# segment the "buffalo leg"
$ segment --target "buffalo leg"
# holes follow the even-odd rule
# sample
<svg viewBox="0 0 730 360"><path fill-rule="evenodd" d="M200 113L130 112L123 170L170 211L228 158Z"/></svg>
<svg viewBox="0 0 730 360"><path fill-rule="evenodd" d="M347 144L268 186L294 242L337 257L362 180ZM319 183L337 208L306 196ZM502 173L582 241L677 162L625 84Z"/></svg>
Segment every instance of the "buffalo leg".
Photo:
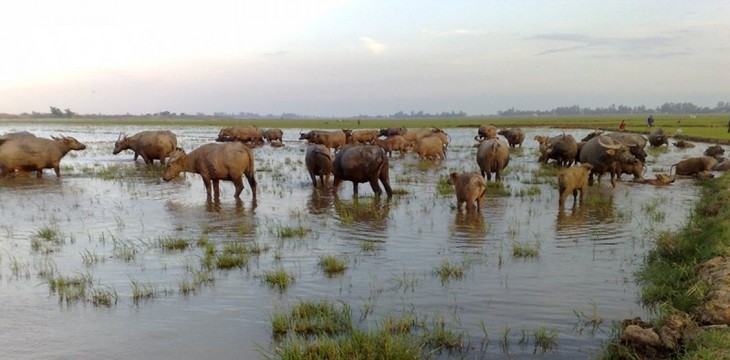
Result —
<svg viewBox="0 0 730 360"><path fill-rule="evenodd" d="M237 177L232 179L235 188L235 192L234 196L236 199L240 199L240 195L243 190L244 186L243 185L243 181L241 177Z"/></svg>
<svg viewBox="0 0 730 360"><path fill-rule="evenodd" d="M314 172L310 172L310 177L312 181L313 185L313 187L317 187L317 183L316 176Z"/></svg>
<svg viewBox="0 0 730 360"><path fill-rule="evenodd" d="M218 179L212 179L214 198L215 200L219 200L220 198L219 180Z"/></svg>
<svg viewBox="0 0 730 360"><path fill-rule="evenodd" d="M203 178L203 180L206 190L206 192L208 200L212 199L211 192L211 180L207 178Z"/></svg>
<svg viewBox="0 0 730 360"><path fill-rule="evenodd" d="M254 202L256 201L257 187L257 183L256 181L253 173L249 174L245 174L248 183L251 189L252 193L252 197Z"/></svg>
<svg viewBox="0 0 730 360"><path fill-rule="evenodd" d="M379 176L379 179L385 189L386 195L387 193L388 198L391 198L393 193L390 185L388 167L384 165L384 169L381 169Z"/></svg>
<svg viewBox="0 0 730 360"><path fill-rule="evenodd" d="M378 183L378 179L376 178L374 178L369 181L369 182L372 189L376 196L380 196L382 193L382 191Z"/></svg>
<svg viewBox="0 0 730 360"><path fill-rule="evenodd" d="M578 196L578 189L574 189L572 193L573 193L573 197L574 199L573 203L574 205L577 204ZM582 199L582 191L581 193L581 201Z"/></svg>

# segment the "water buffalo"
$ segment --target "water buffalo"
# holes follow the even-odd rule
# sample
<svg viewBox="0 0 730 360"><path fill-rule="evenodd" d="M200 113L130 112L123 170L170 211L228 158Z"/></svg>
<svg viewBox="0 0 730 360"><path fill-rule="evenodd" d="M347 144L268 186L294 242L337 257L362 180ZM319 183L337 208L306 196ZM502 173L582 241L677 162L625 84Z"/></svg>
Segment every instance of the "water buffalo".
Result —
<svg viewBox="0 0 730 360"><path fill-rule="evenodd" d="M605 132L601 130L594 130L594 131L588 134L583 138L581 140L582 142L586 142L595 137L603 134Z"/></svg>
<svg viewBox="0 0 730 360"><path fill-rule="evenodd" d="M283 138L283 132L281 129L277 128L269 128L271 129L264 130L262 134L264 139L270 143L275 142L275 141L282 142Z"/></svg>
<svg viewBox="0 0 730 360"><path fill-rule="evenodd" d="M670 176L672 172L672 168L676 168L676 175L695 175L700 172L705 171L709 171L713 169L718 163L716 159L712 157L706 156L702 156L700 157L694 157L683 160L675 164L670 167Z"/></svg>
<svg viewBox="0 0 730 360"><path fill-rule="evenodd" d="M175 134L170 131L143 131L130 136L120 134L114 146L113 154L115 155L124 150L130 150L134 151L136 161L137 155L141 156L146 164L151 165L156 158L160 163L164 163L166 158L168 158L177 147L177 140Z"/></svg>
<svg viewBox="0 0 730 360"><path fill-rule="evenodd" d="M557 136L551 137L546 140L544 144L544 151L539 160L544 163L546 163L551 159L556 160L557 164L561 166L571 166L575 160L578 150L578 146L575 138L571 135L562 134Z"/></svg>
<svg viewBox="0 0 730 360"><path fill-rule="evenodd" d="M42 170L48 168L53 168L57 177L61 177L60 168L60 161L70 150L83 150L87 147L74 138L62 136L49 139L32 136L18 136L5 139L0 139L0 175L5 176L13 173L17 170L29 172L36 171L37 178L42 178Z"/></svg>
<svg viewBox="0 0 730 360"><path fill-rule="evenodd" d="M491 125L481 125L478 130L478 134L475 138L476 141L487 139L496 138L497 136L497 129L495 126Z"/></svg>
<svg viewBox="0 0 730 360"><path fill-rule="evenodd" d="M557 177L559 189L559 207L563 209L567 196L572 193L574 200L573 205L576 205L578 198L578 193L580 193L580 202L582 203L585 190L588 185L589 175L592 169L592 165L587 163L586 164L578 165L562 170Z"/></svg>
<svg viewBox="0 0 730 360"><path fill-rule="evenodd" d="M664 174L656 174L654 179L636 179L633 181L638 183L645 184L649 184L657 186L661 186L668 185L674 182L675 180L675 176L672 176Z"/></svg>
<svg viewBox="0 0 730 360"><path fill-rule="evenodd" d="M498 135L504 136L508 143L510 147L514 147L521 146L525 138L525 135L522 129L518 128L510 128L508 129L503 129L498 132Z"/></svg>
<svg viewBox="0 0 730 360"><path fill-rule="evenodd" d="M203 145L187 154L181 149L176 150L171 156L167 164L163 178L164 181L169 181L175 178L182 172L200 173L205 186L208 200L211 200L211 182L213 186L214 197L217 201L220 197L219 180L232 181L235 187L234 198L239 199L244 187L242 179L245 176L251 188L254 204L256 200L256 188L257 184L255 178L253 150L241 142L231 142L222 144L212 143Z"/></svg>
<svg viewBox="0 0 730 360"><path fill-rule="evenodd" d="M506 141L495 138L490 138L483 141L479 146L476 156L477 163L480 168L482 176L486 176L487 179L491 181L491 175L493 171L496 176L496 181L501 181L501 172L509 163L510 158L509 151L509 146Z"/></svg>
<svg viewBox="0 0 730 360"><path fill-rule="evenodd" d="M631 133L611 133L606 135L620 141L628 147L630 152L638 159L645 163L647 155L644 149L646 145L647 140L643 135Z"/></svg>
<svg viewBox="0 0 730 360"><path fill-rule="evenodd" d="M725 151L719 144L715 144L717 145L710 146L705 150L703 154L706 156L710 156L715 158L718 159L718 158L723 156Z"/></svg>
<svg viewBox="0 0 730 360"><path fill-rule="evenodd" d="M580 153L580 162L583 164L591 164L592 168L589 177L589 185L593 185L593 175L597 174L599 183L603 174L607 172L610 173L612 187L615 187L615 177L616 161L621 163L634 164L638 161L630 152L628 147L621 142L611 137L603 135L599 135L587 141L582 147Z"/></svg>
<svg viewBox="0 0 730 360"><path fill-rule="evenodd" d="M420 139L437 134L441 134L443 143L448 145L448 137L442 129L436 128L429 128L427 129L412 129L407 132L403 135L406 140L412 143L417 143Z"/></svg>
<svg viewBox="0 0 730 360"><path fill-rule="evenodd" d="M380 132L379 130L361 130L341 129L345 132L347 140L345 141L349 144L371 144L379 138Z"/></svg>
<svg viewBox="0 0 730 360"><path fill-rule="evenodd" d="M312 131L308 136L308 143L321 144L336 151L342 146L346 144L346 137L345 133L341 130L336 130L332 131Z"/></svg>
<svg viewBox="0 0 730 360"><path fill-rule="evenodd" d="M319 176L321 185L323 188L329 181L329 177L333 170L333 156L329 149L325 146L320 144L312 144L307 149L305 153L305 165L312 181L313 187L317 186L316 176Z"/></svg>
<svg viewBox="0 0 730 360"><path fill-rule="evenodd" d="M264 140L262 130L255 126L244 126L240 127L229 127L221 129L216 140L218 142L226 142L235 141L257 145L263 144Z"/></svg>
<svg viewBox="0 0 730 360"><path fill-rule="evenodd" d="M481 211L481 207L487 187L485 180L480 174L472 172L459 174L455 172L449 174L448 183L454 186L457 200L457 211L461 211L461 204L465 203L466 212L471 212L474 207L477 211Z"/></svg>
<svg viewBox="0 0 730 360"><path fill-rule="evenodd" d="M659 128L659 129L652 130L648 137L648 141L650 145L654 147L658 147L662 145L669 145L668 136L663 129Z"/></svg>
<svg viewBox="0 0 730 360"><path fill-rule="evenodd" d="M374 193L378 196L382 193L378 180L382 183L387 194L388 198L392 197L392 190L390 186L388 160L384 150L377 146L371 145L350 145L342 148L336 155L334 161L334 181L333 186L335 194L341 181L352 181L354 194L358 195L358 183L369 182Z"/></svg>
<svg viewBox="0 0 730 360"><path fill-rule="evenodd" d="M730 170L730 159L726 159L724 160L718 163L718 164L713 167L713 171L726 171Z"/></svg>
<svg viewBox="0 0 730 360"><path fill-rule="evenodd" d="M694 148L695 146L695 144L691 142L681 139L676 142L673 143L675 147L682 148Z"/></svg>
<svg viewBox="0 0 730 360"><path fill-rule="evenodd" d="M404 136L408 131L405 127L401 126L396 128L397 127L386 128L380 129L379 134L379 136L384 136L386 137L396 135Z"/></svg>
<svg viewBox="0 0 730 360"><path fill-rule="evenodd" d="M25 137L36 137L35 135L30 132L26 131L19 131L17 132L13 132L4 134L0 137L0 141L4 140L8 140L12 138Z"/></svg>
<svg viewBox="0 0 730 360"><path fill-rule="evenodd" d="M434 136L426 136L416 141L413 145L413 150L418 154L420 159L442 159L442 160L446 158L445 145L440 137Z"/></svg>
<svg viewBox="0 0 730 360"><path fill-rule="evenodd" d="M615 165L614 172L619 180L623 174L633 175L635 180L644 178L643 176L647 169L645 165L641 160L637 159L637 161L632 163L623 162L617 161L613 164Z"/></svg>
<svg viewBox="0 0 730 360"><path fill-rule="evenodd" d="M386 137L385 139L379 139L375 140L374 144L384 149L388 155L388 157L391 157L393 151L399 151L401 157L403 157L407 151L410 144L406 141L404 137L400 135L394 135Z"/></svg>

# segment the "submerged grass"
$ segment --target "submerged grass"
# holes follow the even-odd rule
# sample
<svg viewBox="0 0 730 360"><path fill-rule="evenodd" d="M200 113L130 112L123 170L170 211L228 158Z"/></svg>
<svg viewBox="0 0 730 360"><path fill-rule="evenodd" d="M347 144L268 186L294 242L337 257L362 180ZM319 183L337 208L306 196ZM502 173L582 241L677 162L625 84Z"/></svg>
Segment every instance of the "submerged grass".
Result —
<svg viewBox="0 0 730 360"><path fill-rule="evenodd" d="M319 266L325 274L330 277L336 275L343 273L347 268L346 262L340 258L334 255L325 255L320 258L318 264Z"/></svg>
<svg viewBox="0 0 730 360"><path fill-rule="evenodd" d="M289 286L295 282L295 276L284 269L280 267L279 269L267 271L264 271L263 276L263 280L272 288L276 289L281 292L284 292Z"/></svg>

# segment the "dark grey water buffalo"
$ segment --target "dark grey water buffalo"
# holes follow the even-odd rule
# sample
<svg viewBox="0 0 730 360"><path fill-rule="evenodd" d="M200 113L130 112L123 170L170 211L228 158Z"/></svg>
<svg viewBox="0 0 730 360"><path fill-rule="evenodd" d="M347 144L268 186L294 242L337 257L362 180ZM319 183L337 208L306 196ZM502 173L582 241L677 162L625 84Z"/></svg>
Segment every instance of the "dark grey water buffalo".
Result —
<svg viewBox="0 0 730 360"><path fill-rule="evenodd" d="M380 129L379 134L379 136L386 136L384 137L396 135L404 136L408 131L405 127L401 126L402 127L393 127Z"/></svg>
<svg viewBox="0 0 730 360"><path fill-rule="evenodd" d="M630 152L638 159L645 163L647 155L644 149L648 140L644 136L639 134L629 133L611 133L606 135L622 142L628 147Z"/></svg>
<svg viewBox="0 0 730 360"><path fill-rule="evenodd" d="M726 171L730 170L730 159L726 159L722 161L717 163L718 164L713 167L713 171Z"/></svg>
<svg viewBox="0 0 730 360"><path fill-rule="evenodd" d="M113 154L115 155L124 150L133 150L135 155L134 159L136 160L137 156L141 156L146 164L151 165L154 160L158 160L162 163L177 149L177 140L175 134L170 131L143 131L130 136L120 134L115 144Z"/></svg>
<svg viewBox="0 0 730 360"><path fill-rule="evenodd" d="M680 148L694 148L696 145L693 143L689 141L683 140L685 139L681 139L673 143L674 146Z"/></svg>
<svg viewBox="0 0 730 360"><path fill-rule="evenodd" d="M648 139L649 144L654 147L658 147L662 145L669 145L669 136L665 133L663 129L659 128L654 130L649 134Z"/></svg>
<svg viewBox="0 0 730 360"><path fill-rule="evenodd" d="M356 196L358 193L358 184L361 183L369 182L374 193L378 196L382 193L378 180L382 183L389 198L392 197L392 191L389 179L389 170L388 159L383 149L377 146L371 145L351 145L341 148L336 155L334 161L334 181L333 186L335 194L341 181L349 181L353 182L353 191Z"/></svg>
<svg viewBox="0 0 730 360"><path fill-rule="evenodd" d="M574 200L574 206L578 203L578 193L580 193L580 202L582 203L585 190L588 185L589 175L592 168L592 164L583 164L567 168L561 171L558 176L559 196L559 207L563 208L568 195L572 193Z"/></svg>
<svg viewBox="0 0 730 360"><path fill-rule="evenodd" d="M0 139L0 175L5 176L15 173L15 171L24 171L26 172L35 171L38 178L42 178L42 169L53 168L57 177L61 177L60 168L60 161L70 150L83 150L87 147L74 138L62 136L49 139L32 136L17 136L6 139Z"/></svg>
<svg viewBox="0 0 730 360"><path fill-rule="evenodd" d="M495 172L495 177L496 181L501 181L501 172L508 166L510 158L509 150L509 146L506 141L496 138L490 138L483 141L479 146L476 156L476 161L481 171L481 175L484 176L491 181L491 174Z"/></svg>
<svg viewBox="0 0 730 360"><path fill-rule="evenodd" d="M719 144L714 145L710 146L702 153L706 156L710 156L715 158L718 159L718 158L723 156L725 151Z"/></svg>
<svg viewBox="0 0 730 360"><path fill-rule="evenodd" d="M582 147L580 153L580 162L583 164L591 164L592 168L589 177L589 185L593 185L593 174L597 175L599 183L602 176L606 173L610 173L612 187L615 187L615 176L616 162L631 164L636 164L637 160L630 152L628 147L620 141L608 136L603 135L599 135L587 141Z"/></svg>
<svg viewBox="0 0 730 360"><path fill-rule="evenodd" d="M605 132L601 130L594 130L593 132L589 133L583 138L581 140L582 142L586 142L595 137L603 134Z"/></svg>
<svg viewBox="0 0 730 360"><path fill-rule="evenodd" d="M546 163L551 159L556 160L557 164L561 166L571 166L575 160L578 150L578 146L574 137L571 135L562 134L557 136L551 137L544 141L544 151L540 157L539 161Z"/></svg>
<svg viewBox="0 0 730 360"><path fill-rule="evenodd" d="M216 143L204 144L187 154L181 149L176 150L171 156L166 166L163 180L169 181L177 177L182 172L188 172L200 174L205 186L208 200L211 200L211 183L213 189L213 193L216 200L220 198L219 180L232 181L235 187L234 198L239 199L244 187L242 179L244 175L251 187L254 204L256 200L256 190L257 184L255 179L254 160L253 150L241 142L229 142L221 144Z"/></svg>
<svg viewBox="0 0 730 360"><path fill-rule="evenodd" d="M508 143L510 147L514 147L521 146L525 138L525 135L523 130L519 128L510 128L508 129L503 129L498 132L498 135L504 136Z"/></svg>
<svg viewBox="0 0 730 360"><path fill-rule="evenodd" d="M312 144L307 149L305 153L305 165L312 181L313 187L317 186L316 176L319 176L321 185L323 188L329 181L329 177L333 170L333 156L329 149L325 146L320 144Z"/></svg>
<svg viewBox="0 0 730 360"><path fill-rule="evenodd" d="M457 211L461 211L461 204L465 203L466 212L470 212L474 209L480 211L481 207L487 187L487 185L484 179L480 174L472 172L468 173L460 173L452 172L449 176L448 183L454 186L457 200Z"/></svg>
<svg viewBox="0 0 730 360"><path fill-rule="evenodd" d="M694 157L683 160L675 164L670 167L670 176L672 172L672 168L676 169L675 175L695 175L701 172L713 170L713 169L718 163L716 159L712 157L706 156L699 157Z"/></svg>

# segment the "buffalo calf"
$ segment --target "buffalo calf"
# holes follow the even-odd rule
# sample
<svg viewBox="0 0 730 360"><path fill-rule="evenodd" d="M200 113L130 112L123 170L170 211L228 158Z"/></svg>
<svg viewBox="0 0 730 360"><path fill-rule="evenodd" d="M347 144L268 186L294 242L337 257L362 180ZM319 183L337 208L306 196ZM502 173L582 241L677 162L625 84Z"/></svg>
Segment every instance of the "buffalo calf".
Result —
<svg viewBox="0 0 730 360"><path fill-rule="evenodd" d="M460 173L452 172L449 176L448 183L454 186L457 200L457 210L461 212L461 204L466 203L465 207L468 213L474 209L480 212L481 207L487 187L486 182L480 174L476 173Z"/></svg>
<svg viewBox="0 0 730 360"><path fill-rule="evenodd" d="M592 169L592 165L587 163L579 166L574 166L563 170L558 174L559 196L559 206L560 208L564 207L565 201L568 195L572 192L574 200L574 206L576 205L576 201L578 196L578 192L580 192L580 201L582 204L584 191L588 185L588 181L589 175Z"/></svg>

